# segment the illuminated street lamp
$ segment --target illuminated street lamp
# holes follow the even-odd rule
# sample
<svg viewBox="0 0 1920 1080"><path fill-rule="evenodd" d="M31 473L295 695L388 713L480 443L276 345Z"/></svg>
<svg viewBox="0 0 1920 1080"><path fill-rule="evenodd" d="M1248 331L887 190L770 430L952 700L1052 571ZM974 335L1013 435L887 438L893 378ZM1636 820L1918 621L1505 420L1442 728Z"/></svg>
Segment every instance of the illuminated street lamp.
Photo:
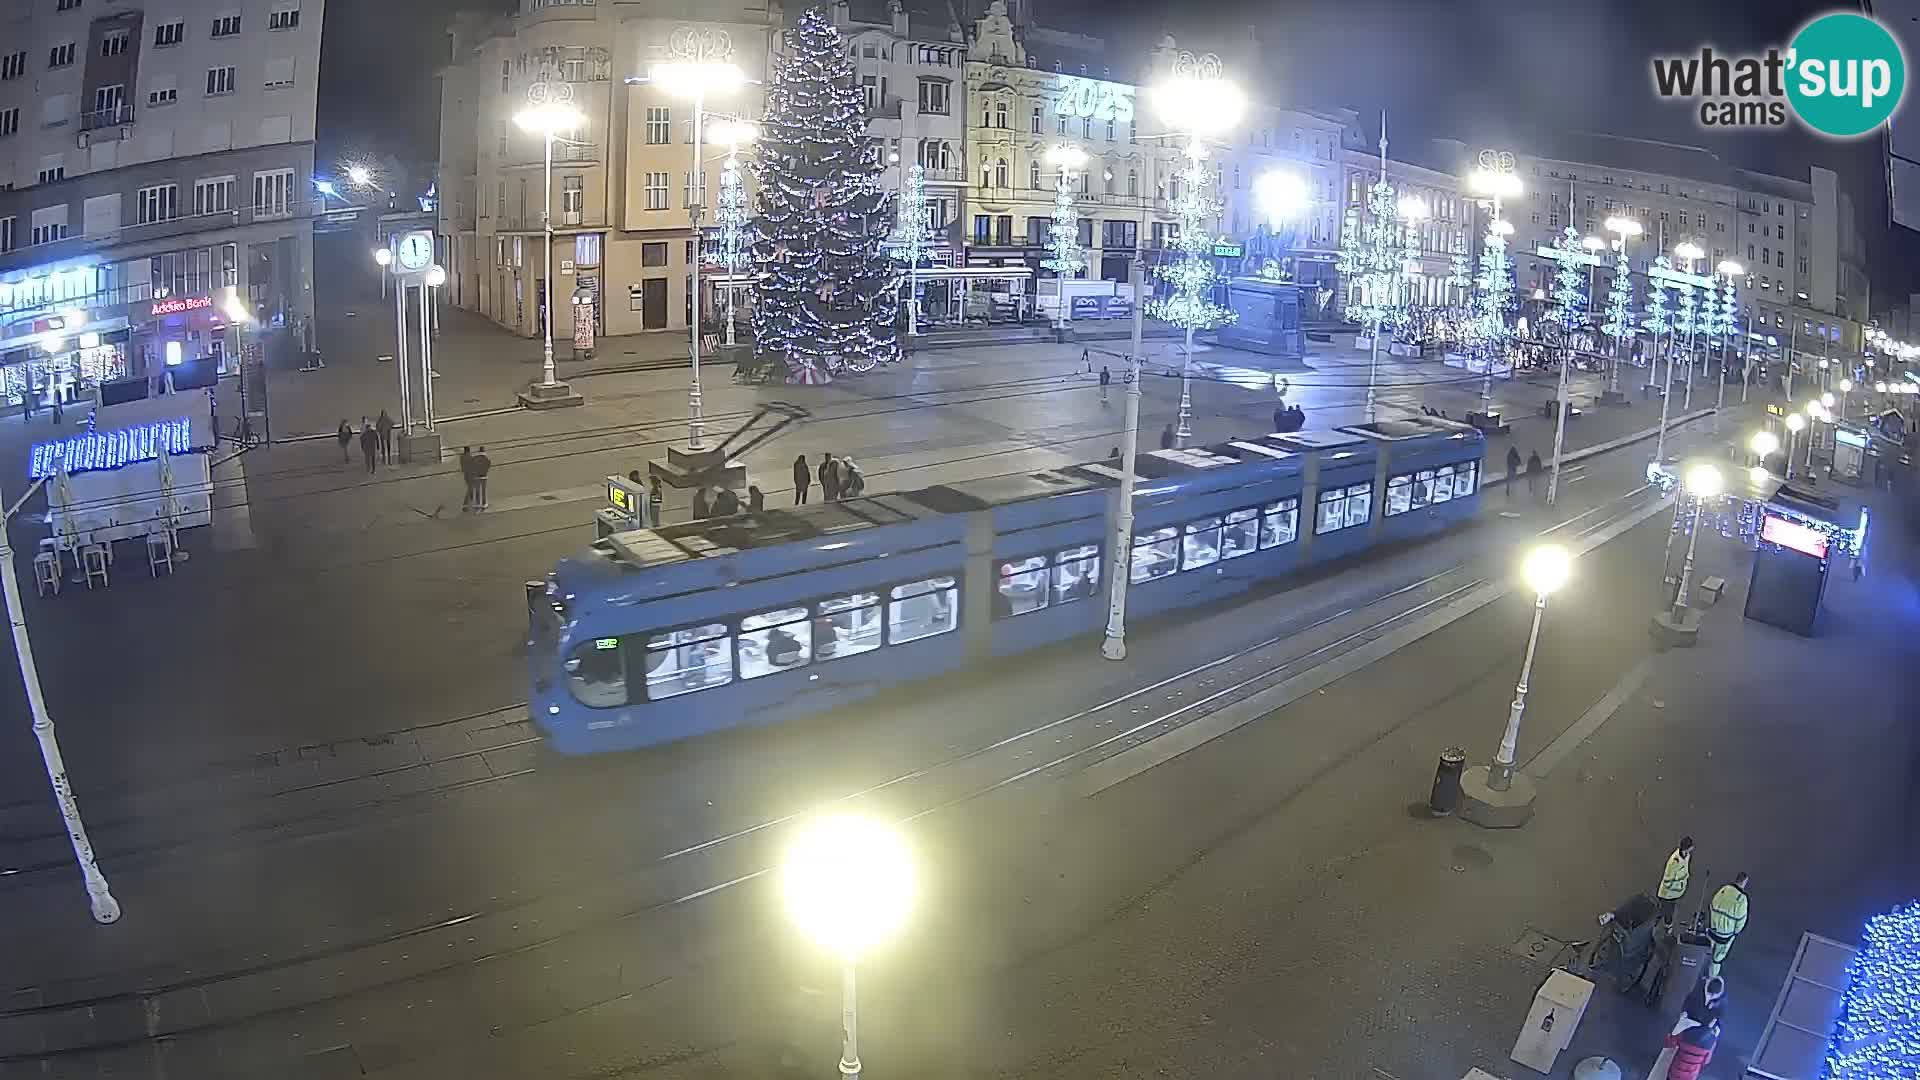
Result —
<svg viewBox="0 0 1920 1080"><path fill-rule="evenodd" d="M1478 344L1486 349L1482 385L1481 415L1492 415L1493 353L1505 350L1505 315L1502 294L1506 287L1507 259L1504 238L1513 234L1513 225L1502 217L1502 202L1521 195L1522 183L1518 175L1505 169L1483 167L1469 174L1467 183L1471 193L1487 201L1490 212L1488 227L1489 236L1482 244L1480 282L1490 287L1481 291L1478 305L1480 332L1475 335Z"/></svg>
<svg viewBox="0 0 1920 1080"><path fill-rule="evenodd" d="M1784 475L1786 479L1793 479L1793 463L1795 442L1799 432L1806 427L1807 421L1800 413L1792 413L1787 416L1784 421L1789 433Z"/></svg>
<svg viewBox="0 0 1920 1080"><path fill-rule="evenodd" d="M1701 529L1706 500L1720 495L1724 488L1724 479L1718 467L1711 463L1703 462L1691 466L1683 476L1684 492L1695 500L1695 511L1677 590L1671 611L1671 617L1677 621L1688 606L1688 593L1694 565L1698 537Z"/></svg>
<svg viewBox="0 0 1920 1080"><path fill-rule="evenodd" d="M858 1080L862 1067L858 1057L855 968L862 955L900 930L915 898L916 884L912 855L901 833L885 823L853 815L837 815L806 826L788 851L781 869L781 891L787 913L805 935L840 958L843 977L843 1049L838 1071L848 1080Z"/></svg>
<svg viewBox="0 0 1920 1080"><path fill-rule="evenodd" d="M1277 224L1295 220L1305 215L1313 201L1310 188L1306 179L1297 173L1287 170L1271 170L1256 177L1253 187L1255 205L1268 223Z"/></svg>
<svg viewBox="0 0 1920 1080"><path fill-rule="evenodd" d="M365 188L370 186L373 181L372 171L367 166L360 164L349 164L346 169L346 174L350 183L356 187Z"/></svg>
<svg viewBox="0 0 1920 1080"><path fill-rule="evenodd" d="M1488 775L1488 786L1495 791L1510 791L1515 766L1518 737L1540 630L1548 596L1564 585L1570 575L1570 557L1564 548L1548 543L1535 548L1526 555L1520 568L1521 578L1535 594L1532 622L1522 667L1502 739Z"/></svg>
<svg viewBox="0 0 1920 1080"><path fill-rule="evenodd" d="M545 286L541 297L543 333L541 386L550 394L561 385L556 378L553 344L553 297L556 290L553 268L554 234L552 216L553 147L562 132L571 132L585 125L587 116L566 100L547 100L532 103L515 114L514 121L523 131L541 136L544 147L544 191L542 221L545 244Z"/></svg>
<svg viewBox="0 0 1920 1080"><path fill-rule="evenodd" d="M1738 331L1738 338L1740 342L1743 373L1742 386L1742 403L1747 401L1750 376L1748 327L1750 322L1742 310L1743 321ZM1727 280L1730 290L1726 295L1730 303L1736 295L1737 282L1746 272L1744 266L1736 261L1729 259L1720 262L1715 269ZM1719 422L1719 411L1724 408L1725 367L1729 354L1730 347L1723 339L1720 381L1716 407L1715 424ZM1725 330L1732 332L1735 328L1730 317L1724 325Z"/></svg>
<svg viewBox="0 0 1920 1080"><path fill-rule="evenodd" d="M1779 439L1770 431L1763 430L1755 433L1750 441L1750 447L1763 468L1766 459L1779 449Z"/></svg>
<svg viewBox="0 0 1920 1080"><path fill-rule="evenodd" d="M1839 401L1839 410L1838 417L1845 420L1847 408L1847 395L1854 389L1854 384L1850 378L1842 378L1838 384L1841 393Z"/></svg>

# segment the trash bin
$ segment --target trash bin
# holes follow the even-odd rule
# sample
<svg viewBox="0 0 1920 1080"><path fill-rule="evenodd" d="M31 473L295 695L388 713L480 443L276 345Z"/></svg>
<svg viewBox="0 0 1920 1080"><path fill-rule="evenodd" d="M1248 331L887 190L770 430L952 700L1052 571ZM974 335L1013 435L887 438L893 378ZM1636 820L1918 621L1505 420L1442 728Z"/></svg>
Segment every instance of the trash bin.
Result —
<svg viewBox="0 0 1920 1080"><path fill-rule="evenodd" d="M1457 747L1449 747L1441 752L1429 800L1429 811L1435 816L1447 816L1452 814L1458 805L1461 794L1461 778L1466 758L1463 750Z"/></svg>

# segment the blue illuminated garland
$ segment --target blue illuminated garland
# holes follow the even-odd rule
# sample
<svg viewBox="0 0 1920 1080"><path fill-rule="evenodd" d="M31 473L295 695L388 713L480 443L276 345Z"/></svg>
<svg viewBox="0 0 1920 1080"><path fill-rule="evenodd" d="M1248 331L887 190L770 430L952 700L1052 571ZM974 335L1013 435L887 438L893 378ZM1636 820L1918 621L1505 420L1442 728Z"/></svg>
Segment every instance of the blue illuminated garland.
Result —
<svg viewBox="0 0 1920 1080"><path fill-rule="evenodd" d="M1824 1071L1825 1080L1907 1080L1920 1075L1920 902L1869 919L1863 931L1863 944L1849 965L1845 1007L1829 1042Z"/></svg>
<svg viewBox="0 0 1920 1080"><path fill-rule="evenodd" d="M193 452L190 420L181 417L103 433L90 431L68 438L34 445L30 455L30 476L35 479L53 474L62 464L67 473L108 470L158 458L161 448L172 454Z"/></svg>

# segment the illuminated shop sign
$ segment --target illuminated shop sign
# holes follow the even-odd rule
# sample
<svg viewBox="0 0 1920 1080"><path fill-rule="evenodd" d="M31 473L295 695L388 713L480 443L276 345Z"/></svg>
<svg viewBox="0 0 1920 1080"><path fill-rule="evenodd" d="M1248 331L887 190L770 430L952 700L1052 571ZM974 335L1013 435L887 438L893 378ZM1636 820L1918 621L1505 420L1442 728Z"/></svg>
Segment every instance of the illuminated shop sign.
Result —
<svg viewBox="0 0 1920 1080"><path fill-rule="evenodd" d="M151 313L154 317L168 315L213 308L213 300L211 296L199 296L195 297L172 297L152 302Z"/></svg>
<svg viewBox="0 0 1920 1080"><path fill-rule="evenodd" d="M1065 116L1120 123L1132 122L1135 115L1132 87L1098 80L1061 75L1057 83L1059 94L1055 111Z"/></svg>
<svg viewBox="0 0 1920 1080"><path fill-rule="evenodd" d="M1769 515L1764 518L1761 533L1761 539L1816 558L1825 558L1828 551L1828 537L1819 530L1775 516Z"/></svg>
<svg viewBox="0 0 1920 1080"><path fill-rule="evenodd" d="M182 417L103 433L93 432L35 445L31 451L30 476L35 479L52 474L61 462L68 473L115 469L128 464L157 459L162 448L173 454L192 452L192 437L189 418Z"/></svg>

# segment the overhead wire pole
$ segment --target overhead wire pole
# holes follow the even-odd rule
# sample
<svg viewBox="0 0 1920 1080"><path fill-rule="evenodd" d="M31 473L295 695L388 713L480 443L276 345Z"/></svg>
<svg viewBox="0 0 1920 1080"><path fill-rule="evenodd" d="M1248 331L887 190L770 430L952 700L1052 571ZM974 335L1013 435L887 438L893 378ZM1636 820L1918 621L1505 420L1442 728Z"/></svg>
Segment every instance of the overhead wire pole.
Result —
<svg viewBox="0 0 1920 1080"><path fill-rule="evenodd" d="M1136 253L1130 269L1134 308L1125 395L1125 422L1122 446L1121 478L1111 540L1109 616L1102 645L1103 656L1110 660L1125 660L1125 610L1130 571L1133 522L1133 501L1142 387L1141 368L1144 316L1145 255L1142 249Z"/></svg>
<svg viewBox="0 0 1920 1080"><path fill-rule="evenodd" d="M21 673L32 717L32 725L46 772L89 897L92 916L97 923L110 924L120 919L121 910L97 861L69 781L52 719L47 709L21 600L8 524L21 503L16 503L0 520L0 578ZM35 487L45 483L44 477Z"/></svg>

